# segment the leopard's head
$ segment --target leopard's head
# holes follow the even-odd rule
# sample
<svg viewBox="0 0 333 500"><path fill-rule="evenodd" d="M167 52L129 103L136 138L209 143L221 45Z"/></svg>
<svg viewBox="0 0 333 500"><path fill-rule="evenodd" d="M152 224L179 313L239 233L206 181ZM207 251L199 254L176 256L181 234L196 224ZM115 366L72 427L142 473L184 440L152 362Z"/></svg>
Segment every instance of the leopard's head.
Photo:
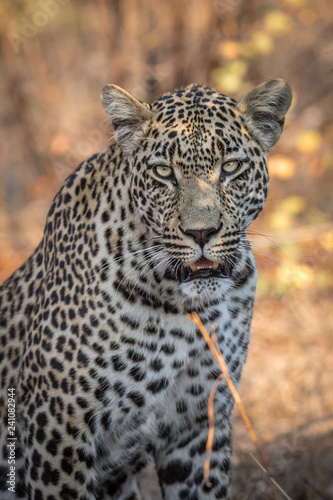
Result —
<svg viewBox="0 0 333 500"><path fill-rule="evenodd" d="M285 115L291 104L292 94L289 84L281 79L267 81L252 90L238 102L216 91L202 85L192 85L165 95L150 105L140 102L115 85L105 85L102 94L102 102L113 123L115 139L129 162L131 175L130 195L143 221L150 229L157 247L163 250L165 264L174 274L184 295L193 298L204 295L219 296L235 284L236 268L243 266L247 251L241 251L246 229L262 210L267 194L269 179L266 160L270 149L280 137L283 127Z"/></svg>

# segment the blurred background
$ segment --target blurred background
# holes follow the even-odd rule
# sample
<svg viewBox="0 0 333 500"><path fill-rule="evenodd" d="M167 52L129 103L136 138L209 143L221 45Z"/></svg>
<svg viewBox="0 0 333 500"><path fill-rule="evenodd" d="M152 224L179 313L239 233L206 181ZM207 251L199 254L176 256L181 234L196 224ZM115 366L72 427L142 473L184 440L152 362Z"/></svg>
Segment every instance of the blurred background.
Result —
<svg viewBox="0 0 333 500"><path fill-rule="evenodd" d="M116 83L140 99L150 102L165 91L194 82L206 83L237 99L254 86L269 78L284 77L294 89L294 100L281 140L272 150L269 163L271 178L270 193L265 210L249 233L257 258L260 275L249 356L240 387L241 396L260 441L268 470L289 496L273 496L265 474L249 455L254 449L237 411L234 412L234 499L239 500L268 498L333 499L333 195L333 3L329 0L159 0L1 0L0 7L0 282L6 279L29 255L41 239L48 207L63 181L81 161L109 144L112 139L112 130L99 102L99 93L104 83ZM159 500L158 488L151 480L143 478L146 500Z"/></svg>

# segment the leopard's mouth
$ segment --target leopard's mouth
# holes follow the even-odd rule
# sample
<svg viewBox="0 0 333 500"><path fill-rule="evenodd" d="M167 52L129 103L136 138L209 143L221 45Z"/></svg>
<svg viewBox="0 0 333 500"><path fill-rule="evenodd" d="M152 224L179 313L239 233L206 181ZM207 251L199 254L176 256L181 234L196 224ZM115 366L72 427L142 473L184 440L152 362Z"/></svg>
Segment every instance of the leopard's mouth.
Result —
<svg viewBox="0 0 333 500"><path fill-rule="evenodd" d="M193 264L186 266L181 265L178 270L178 278L181 283L186 283L196 279L203 279L215 277L220 278L230 278L232 271L234 265L232 261L225 262L221 263L211 261L208 259L202 257L197 261Z"/></svg>

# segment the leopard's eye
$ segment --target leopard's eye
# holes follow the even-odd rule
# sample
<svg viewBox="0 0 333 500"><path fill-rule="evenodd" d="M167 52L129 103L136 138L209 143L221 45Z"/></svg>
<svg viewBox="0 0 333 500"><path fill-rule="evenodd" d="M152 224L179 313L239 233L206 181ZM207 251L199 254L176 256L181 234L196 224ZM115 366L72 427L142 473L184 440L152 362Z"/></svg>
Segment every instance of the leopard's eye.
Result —
<svg viewBox="0 0 333 500"><path fill-rule="evenodd" d="M166 165L158 165L153 168L153 172L159 177L168 180L166 179L171 179L175 176L174 175L172 168Z"/></svg>
<svg viewBox="0 0 333 500"><path fill-rule="evenodd" d="M240 168L241 164L238 160L232 160L234 161L229 161L224 163L222 166L222 172L225 174L232 174L234 173Z"/></svg>

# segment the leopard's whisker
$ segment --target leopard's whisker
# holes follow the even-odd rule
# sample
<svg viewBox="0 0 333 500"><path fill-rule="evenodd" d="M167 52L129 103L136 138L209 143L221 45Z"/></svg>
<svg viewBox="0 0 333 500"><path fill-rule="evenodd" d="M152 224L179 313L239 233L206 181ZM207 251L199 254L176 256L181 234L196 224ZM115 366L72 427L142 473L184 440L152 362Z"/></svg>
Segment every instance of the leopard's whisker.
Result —
<svg viewBox="0 0 333 500"><path fill-rule="evenodd" d="M144 265L144 267L138 278L135 283L139 280L141 275L142 277L143 272L150 274L150 263L151 265L153 259L158 261L158 257L164 249L164 246L161 251L161 249L156 249L156 247L152 247L152 250L149 251L147 255L147 260L142 263L139 263ZM118 290L124 280L128 278L129 274L136 270L138 268L133 268L128 271L128 272L123 278L118 285ZM148 268L148 271L145 270Z"/></svg>
<svg viewBox="0 0 333 500"><path fill-rule="evenodd" d="M157 267L165 263L170 261L172 259L171 256L164 256L166 257L162 260L156 263L156 264L153 268L149 268L147 272L146 274L147 276L153 273ZM141 272L139 276L136 280L132 288L132 290L129 296L129 298L130 298L139 280L142 275L142 273ZM149 265L147 266L149 267Z"/></svg>

